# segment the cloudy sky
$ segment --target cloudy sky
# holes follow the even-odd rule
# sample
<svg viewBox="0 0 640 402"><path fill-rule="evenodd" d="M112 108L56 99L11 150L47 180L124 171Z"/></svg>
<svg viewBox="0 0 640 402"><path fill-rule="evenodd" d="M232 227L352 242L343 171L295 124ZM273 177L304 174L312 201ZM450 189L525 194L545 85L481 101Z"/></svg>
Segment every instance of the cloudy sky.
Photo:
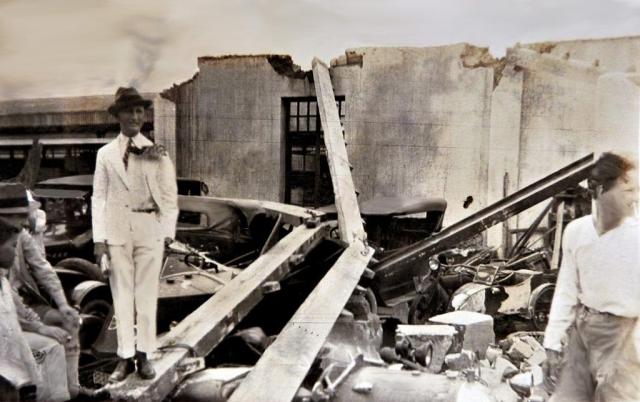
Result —
<svg viewBox="0 0 640 402"><path fill-rule="evenodd" d="M291 54L296 63L307 70L314 55L326 61L343 53L346 48L365 46L429 46L465 42L490 47L493 55L502 56L506 48L520 42L640 35L640 0L296 0L0 0L0 99L110 94L120 85L134 84L144 91L157 91L190 78L197 69L196 57L206 55L280 53Z"/></svg>

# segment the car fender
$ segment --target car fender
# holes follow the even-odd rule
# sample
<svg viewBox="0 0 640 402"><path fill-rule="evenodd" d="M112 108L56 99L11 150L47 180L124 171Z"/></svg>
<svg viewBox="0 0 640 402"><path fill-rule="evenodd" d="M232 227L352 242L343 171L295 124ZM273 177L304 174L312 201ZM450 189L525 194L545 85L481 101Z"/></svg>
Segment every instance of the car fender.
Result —
<svg viewBox="0 0 640 402"><path fill-rule="evenodd" d="M82 282L75 286L71 294L71 298L74 305L78 306L82 306L89 301L99 297L111 301L111 293L109 287L105 283L93 280L88 280Z"/></svg>
<svg viewBox="0 0 640 402"><path fill-rule="evenodd" d="M525 318L532 318L535 312L534 311L535 305L539 298L542 293L546 291L550 290L554 291L555 287L555 283L546 283L539 286L532 291L528 303L527 308L527 312L528 316Z"/></svg>

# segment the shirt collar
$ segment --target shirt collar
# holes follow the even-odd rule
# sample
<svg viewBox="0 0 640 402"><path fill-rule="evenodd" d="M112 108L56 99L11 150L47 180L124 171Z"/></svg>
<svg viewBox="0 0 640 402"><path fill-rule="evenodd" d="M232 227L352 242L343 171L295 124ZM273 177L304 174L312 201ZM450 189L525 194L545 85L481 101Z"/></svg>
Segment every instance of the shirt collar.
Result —
<svg viewBox="0 0 640 402"><path fill-rule="evenodd" d="M139 148L143 146L144 142L144 137L140 132L133 137L132 138L134 146L138 147ZM121 146L126 146L128 142L129 139L130 138L119 132L118 139Z"/></svg>

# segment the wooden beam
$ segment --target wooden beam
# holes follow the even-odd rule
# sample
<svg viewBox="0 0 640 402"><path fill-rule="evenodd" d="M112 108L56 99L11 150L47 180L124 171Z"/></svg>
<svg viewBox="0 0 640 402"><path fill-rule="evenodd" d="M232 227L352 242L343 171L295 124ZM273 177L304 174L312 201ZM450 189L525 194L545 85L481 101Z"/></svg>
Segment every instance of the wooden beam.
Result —
<svg viewBox="0 0 640 402"><path fill-rule="evenodd" d="M343 241L351 243L356 239L365 239L365 233L358 205L345 143L334 93L327 66L315 57L312 63L315 89L327 151L327 155L335 197L335 202L337 210L340 236Z"/></svg>
<svg viewBox="0 0 640 402"><path fill-rule="evenodd" d="M251 372L231 396L230 402L251 401L255 402L290 401L295 395L331 330L335 322L359 281L362 274L373 254L373 250L358 242L348 247L300 307L274 342L266 351Z"/></svg>
<svg viewBox="0 0 640 402"><path fill-rule="evenodd" d="M151 360L157 374L153 380L142 380L132 374L124 382L108 387L112 399L132 401L159 401L164 399L182 379L179 367L181 361L190 354L184 346L192 348L198 356L204 356L213 350L258 303L263 297L261 287L265 282L281 280L289 270L290 259L295 254L305 254L330 231L330 223L323 223L314 228L307 228L305 224L297 227L267 252L261 256L163 337L159 346L170 348L154 353Z"/></svg>
<svg viewBox="0 0 640 402"><path fill-rule="evenodd" d="M551 270L556 270L559 268L559 264L561 251L562 238L564 226L564 213L565 201L561 200L557 206L556 215L556 224L552 257L551 266Z"/></svg>

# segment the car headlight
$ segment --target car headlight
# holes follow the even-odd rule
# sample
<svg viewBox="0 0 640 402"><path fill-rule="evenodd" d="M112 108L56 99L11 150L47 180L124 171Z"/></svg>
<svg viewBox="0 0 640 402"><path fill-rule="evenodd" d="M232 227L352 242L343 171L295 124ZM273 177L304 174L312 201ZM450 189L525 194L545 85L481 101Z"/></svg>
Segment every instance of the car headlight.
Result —
<svg viewBox="0 0 640 402"><path fill-rule="evenodd" d="M435 271L439 269L440 268L440 264L439 260L435 257L431 257L428 261L429 267L432 271Z"/></svg>

